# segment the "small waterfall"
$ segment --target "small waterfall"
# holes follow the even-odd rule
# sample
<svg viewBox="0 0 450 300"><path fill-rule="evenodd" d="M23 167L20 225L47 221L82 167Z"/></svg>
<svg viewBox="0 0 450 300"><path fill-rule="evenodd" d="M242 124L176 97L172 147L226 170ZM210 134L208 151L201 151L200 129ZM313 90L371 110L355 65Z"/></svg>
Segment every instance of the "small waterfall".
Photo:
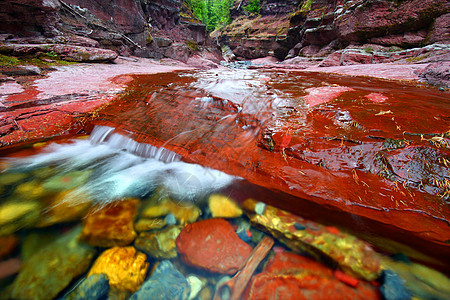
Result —
<svg viewBox="0 0 450 300"><path fill-rule="evenodd" d="M90 141L92 145L106 144L112 148L120 150L124 150L135 155L146 158L151 158L168 163L176 161L180 161L181 157L177 154L173 152L162 147L157 147L147 144L143 143L139 143L130 138L114 132L114 128L106 126L102 126L96 125L90 136Z"/></svg>
<svg viewBox="0 0 450 300"><path fill-rule="evenodd" d="M13 159L11 172L29 172L41 169L49 173L44 176L43 186L64 175L70 176L76 172L85 172L89 174L86 181L79 184L68 195L65 201L76 203L90 201L103 205L128 197L145 198L158 188L165 190L169 196L180 201L199 201L214 191L225 187L237 178L216 170L203 167L199 165L182 162L179 155L167 149L137 142L127 137L114 132L114 128L103 126L96 126L93 131L89 140L74 140L70 143L64 144L50 144L44 153L21 159Z"/></svg>

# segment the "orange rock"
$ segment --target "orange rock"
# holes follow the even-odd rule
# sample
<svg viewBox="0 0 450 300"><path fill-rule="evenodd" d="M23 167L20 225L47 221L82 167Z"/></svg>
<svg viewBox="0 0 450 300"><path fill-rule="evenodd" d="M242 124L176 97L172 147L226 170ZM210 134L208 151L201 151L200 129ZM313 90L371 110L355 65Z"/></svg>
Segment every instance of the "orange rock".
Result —
<svg viewBox="0 0 450 300"><path fill-rule="evenodd" d="M134 229L133 224L135 218L137 214L137 206L140 200L130 198L107 206L91 214L85 219L81 238L91 245L101 247L124 246L128 245L133 242L137 235Z"/></svg>
<svg viewBox="0 0 450 300"><path fill-rule="evenodd" d="M149 265L146 261L146 255L138 251L134 247L130 246L128 247L114 247L103 252L97 259L88 274L88 276L95 274L106 274L109 280L109 285L114 288L120 291L133 292L137 291L145 280L146 273Z"/></svg>

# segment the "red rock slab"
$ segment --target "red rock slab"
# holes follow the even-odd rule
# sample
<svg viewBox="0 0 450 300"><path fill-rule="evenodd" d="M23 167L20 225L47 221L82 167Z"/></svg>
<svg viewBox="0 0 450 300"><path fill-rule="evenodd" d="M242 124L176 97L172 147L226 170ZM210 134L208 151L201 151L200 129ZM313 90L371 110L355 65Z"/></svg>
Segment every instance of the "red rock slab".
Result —
<svg viewBox="0 0 450 300"><path fill-rule="evenodd" d="M33 79L24 85L13 82L7 82L0 84L0 148L9 147L23 143L28 143L52 137L73 135L81 131L86 118L90 117L89 113L114 99L125 90L130 80L130 74L151 74L191 68L181 63L161 64L148 59L136 58L119 58L112 64L79 64L56 67L56 71L48 73L45 78Z"/></svg>
<svg viewBox="0 0 450 300"><path fill-rule="evenodd" d="M349 87L342 86L324 86L326 87L309 88L305 90L308 94L303 98L310 108L311 107L324 103L331 101L335 99L343 93L348 91L352 91L353 89Z"/></svg>
<svg viewBox="0 0 450 300"><path fill-rule="evenodd" d="M137 235L134 229L134 220L137 214L138 199L127 199L107 206L99 210L88 215L84 222L81 238L89 244L95 246L103 247L124 246L131 244L133 242Z"/></svg>
<svg viewBox="0 0 450 300"><path fill-rule="evenodd" d="M283 113L274 123L264 118L266 112L257 109L246 114L222 99L214 98L207 108L192 103L207 95L190 87L195 79L171 73L164 76L139 76L130 84L130 93L112 105L106 106L101 110L95 124L110 126L138 141L164 147L179 154L187 161L201 164L244 178L252 183L282 194L269 198L267 190L253 197L310 219L342 225L352 229L389 237L443 261L450 255L450 248L446 242L450 237L448 226L450 222L449 208L438 195L408 186L380 175L376 153L387 154L392 150L409 145L432 147L430 141L422 140L419 133L446 133L450 124L446 115L450 114L447 93L433 89L378 80L295 72L266 71L259 74L261 78L271 77L267 83L286 104L281 108ZM346 86L355 89L340 95L338 100L307 108L304 104L305 88L324 86L323 81L329 86ZM376 91L388 96L390 100L383 103L374 103L363 96ZM252 96L260 101L269 101L265 90L255 90ZM445 155L446 149L441 147L434 150ZM267 133L269 144L261 132ZM395 140L399 145L389 145Z"/></svg>
<svg viewBox="0 0 450 300"><path fill-rule="evenodd" d="M243 267L252 250L252 248L238 237L230 223L223 219L209 219L187 225L181 232L176 241L178 251L183 261L189 265L207 270L211 272L231 275L235 273Z"/></svg>
<svg viewBox="0 0 450 300"><path fill-rule="evenodd" d="M364 282L359 284L355 287L351 287L341 282L332 275L332 271L324 266L308 258L288 252L275 254L269 261L263 272L253 277L246 290L243 299L309 299L381 299L381 296L377 289Z"/></svg>

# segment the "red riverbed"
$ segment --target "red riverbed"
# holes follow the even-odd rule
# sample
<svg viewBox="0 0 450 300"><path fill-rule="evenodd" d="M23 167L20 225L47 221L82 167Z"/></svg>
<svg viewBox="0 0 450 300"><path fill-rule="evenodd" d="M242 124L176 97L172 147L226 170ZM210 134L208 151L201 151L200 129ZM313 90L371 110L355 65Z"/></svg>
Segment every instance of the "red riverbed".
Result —
<svg viewBox="0 0 450 300"><path fill-rule="evenodd" d="M124 96L99 110L92 123L111 126L138 141L165 147L182 155L186 161L198 163L242 177L249 182L282 194L259 193L259 197L277 206L314 219L341 224L352 230L389 237L424 253L442 262L450 256L449 197L450 138L450 102L448 93L425 87L373 79L327 75L315 73L265 71L226 72L210 71L182 75L175 73L135 76ZM256 189L243 182L244 190Z"/></svg>

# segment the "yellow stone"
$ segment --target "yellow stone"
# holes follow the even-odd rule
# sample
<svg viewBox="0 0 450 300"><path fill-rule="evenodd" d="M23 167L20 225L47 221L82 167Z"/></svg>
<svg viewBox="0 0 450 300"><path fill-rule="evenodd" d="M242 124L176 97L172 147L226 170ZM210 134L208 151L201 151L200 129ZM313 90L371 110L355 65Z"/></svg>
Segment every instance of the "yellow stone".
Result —
<svg viewBox="0 0 450 300"><path fill-rule="evenodd" d="M0 205L0 235L7 235L12 233L16 231L21 228L26 228L30 227L35 224L38 220L40 215L41 209L41 204L35 201L16 200L5 202Z"/></svg>
<svg viewBox="0 0 450 300"><path fill-rule="evenodd" d="M39 182L35 180L27 182L18 185L14 193L15 196L20 196L24 199L36 199L42 197L45 193L45 191L41 184L39 184Z"/></svg>
<svg viewBox="0 0 450 300"><path fill-rule="evenodd" d="M148 206L143 208L143 210L141 214L141 218L156 218L165 216L170 213L172 213L180 224L192 223L196 221L201 214L201 210L196 206L194 204L182 202L175 202L168 198L163 198L155 203L153 202Z"/></svg>
<svg viewBox="0 0 450 300"><path fill-rule="evenodd" d="M211 214L213 218L236 218L241 216L243 212L237 203L232 199L224 195L220 194L213 194L208 198L208 203Z"/></svg>
<svg viewBox="0 0 450 300"><path fill-rule="evenodd" d="M88 276L95 274L106 274L109 280L109 286L120 291L135 292L140 288L145 279L146 273L149 265L146 261L146 255L138 251L132 246L126 247L114 247L105 251L97 258L88 274Z"/></svg>

